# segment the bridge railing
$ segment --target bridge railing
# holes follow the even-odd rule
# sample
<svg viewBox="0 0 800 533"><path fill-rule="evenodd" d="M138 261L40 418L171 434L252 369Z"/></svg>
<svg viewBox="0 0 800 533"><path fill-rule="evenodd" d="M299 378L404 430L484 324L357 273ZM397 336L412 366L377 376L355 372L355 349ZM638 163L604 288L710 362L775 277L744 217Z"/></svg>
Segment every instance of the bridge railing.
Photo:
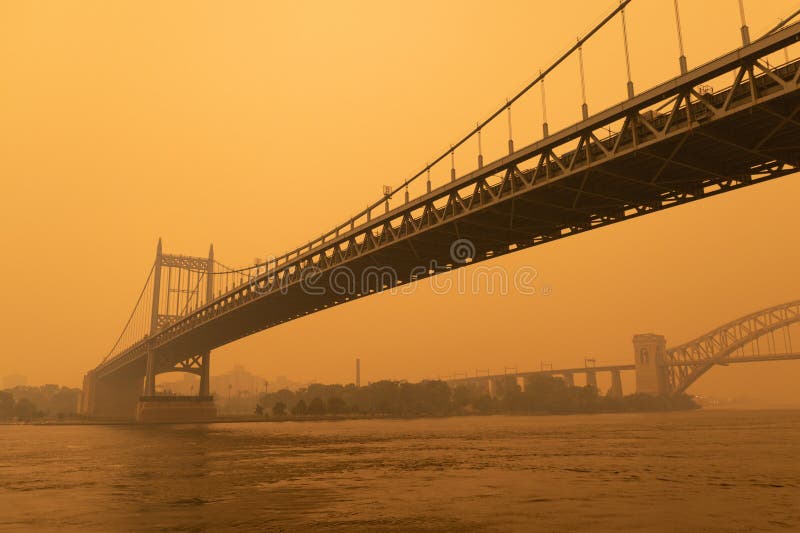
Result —
<svg viewBox="0 0 800 533"><path fill-rule="evenodd" d="M282 262L263 263L235 271L215 272L220 275L233 276L237 282L220 290L220 294L210 302L215 306L220 306L227 310L246 303L248 299L240 299L255 282L259 283L282 276L281 281L290 280L305 266L315 265L329 249L325 247L306 248ZM510 164L529 159L539 153L552 152L554 146L562 146L581 136L582 128L574 127L554 134L548 138L523 148L511 155L488 164L431 193L430 197L447 196L451 190L456 191L469 187L471 183L508 168ZM638 108L666 100L675 104L673 124L689 127L686 110L690 108L695 122L707 107L698 99L693 100L680 96L687 90L674 82L667 82L664 86L655 88L636 97L630 103L631 109L638 112ZM377 231L376 238L396 219L400 219L406 210L415 209L413 201L411 206L402 206L377 217L369 223L339 236L337 242L345 246L362 231L367 232ZM738 56L735 52L688 74L690 78L685 84L689 87L717 74L718 69L729 70L738 68ZM615 106L592 117L585 123L586 131L592 131L611 121L617 120L631 112L624 106ZM626 148L617 139L624 135L631 136L629 124L626 130L613 133L598 142L606 144L606 149L609 153ZM548 176L559 176L564 170L561 164L549 160L544 163ZM559 157L565 161L572 161L572 152L564 152ZM800 25L786 30L793 35L800 33ZM731 90L727 89L716 93L709 93L708 98L714 98ZM271 283L265 283L270 292L282 286ZM640 136L645 139L645 127L639 124ZM779 45L774 43L765 43L766 50ZM334 249L339 245L332 242L325 245ZM777 36L777 44L788 36ZM210 320L214 313L201 320ZM760 81L756 78L755 83L759 85ZM658 125L659 118L653 121Z"/></svg>
<svg viewBox="0 0 800 533"><path fill-rule="evenodd" d="M477 122L476 126L442 152L435 156L418 171L395 187L388 187L381 197L353 216L304 244L280 255L268 258L263 262L231 271L242 276L241 285L265 272L290 263L311 252L317 251L345 234L354 233L372 224L375 218L391 211L392 206L400 207L448 185L465 177L482 168L485 156L482 147L486 140L481 138L490 126L495 126L507 113L509 153L513 153L514 142L511 125L511 108L525 97L534 98L530 91L535 87L541 87L542 109L542 139L549 137L545 88L545 81L553 76L557 68L565 68L564 63L569 57L578 57L579 67L576 72L583 93L581 104L584 119L588 118L585 76L583 65L583 49L598 32L614 20L622 21L619 37L622 41L624 53L618 59L626 63L628 95L631 99L635 94L631 77L629 46L625 14L627 8L635 6L631 0L623 0L580 37L518 92L483 120ZM477 158L468 158L479 163L471 171L456 178L455 157L458 150L467 150L466 143L470 141L477 141ZM679 64L683 75L687 72L685 51L683 46L680 13L675 1L675 28L680 50ZM447 171L437 173L449 175L449 181L434 187L430 176L435 167ZM782 28L798 14L795 12L784 18L767 32L765 36ZM749 29L744 18L744 9L742 5L742 21L743 45L749 42ZM411 196L409 188L412 184L418 184L422 178L426 178L423 190ZM621 132L609 131L606 138L613 137Z"/></svg>
<svg viewBox="0 0 800 533"><path fill-rule="evenodd" d="M136 345L153 333L178 322L203 307L226 299L257 279L275 275L279 270L293 267L302 258L318 253L335 241L342 241L344 236L353 235L375 224L376 220L398 213L411 202L409 187L412 183L419 185L422 178L426 178L423 192L413 197L415 201L470 181L495 170L500 171L514 158L520 158L550 142L578 142L575 133L580 124L551 135L548 129L544 83L567 58L577 56L581 86L585 88L582 56L583 48L595 34L612 20L620 20L626 53L624 61L628 62L625 11L632 0L624 0L587 32L513 97L509 99L486 119L480 122L463 137L394 189L388 189L383 196L352 217L305 244L276 257L241 268L233 269L213 260L213 267L204 272L198 271L193 288L185 285L183 302L170 311L170 302L181 302L181 295L173 301L170 282L166 282L166 312L162 287L153 297L155 265L149 275L138 301L119 338L105 358L110 359ZM515 150L511 126L511 108L524 97L530 97L533 86L541 88L542 106L542 139L519 150ZM508 117L508 155L485 165L481 142L486 129L502 120L504 114ZM609 142L621 135L624 126L612 131L608 118L623 107L616 106L589 118L584 91L582 106L584 125L608 126L608 132L601 141ZM466 150L465 142L477 141L477 168L457 178L454 158L457 150ZM435 188L430 180L433 167L448 169L449 180ZM635 97L628 64L628 97ZM686 73L685 58L681 49L681 72ZM680 19L676 4L676 26L680 33ZM557 164L548 162L548 168L558 172ZM199 290L204 277L207 290ZM697 113L702 112L701 104Z"/></svg>

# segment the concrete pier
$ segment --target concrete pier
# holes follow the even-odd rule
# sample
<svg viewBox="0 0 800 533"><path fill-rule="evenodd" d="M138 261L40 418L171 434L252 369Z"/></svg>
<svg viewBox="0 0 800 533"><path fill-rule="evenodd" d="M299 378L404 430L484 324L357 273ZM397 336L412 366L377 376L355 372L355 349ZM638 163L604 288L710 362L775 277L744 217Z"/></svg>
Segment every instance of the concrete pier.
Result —
<svg viewBox="0 0 800 533"><path fill-rule="evenodd" d="M193 422L210 422L215 420L217 415L217 409L211 396L200 397L196 396L147 396L141 397L137 406L136 421L143 423L170 423Z"/></svg>
<svg viewBox="0 0 800 533"><path fill-rule="evenodd" d="M612 370L611 375L612 381L611 386L607 394L609 397L618 398L623 396L622 382L621 377L621 372L618 370Z"/></svg>

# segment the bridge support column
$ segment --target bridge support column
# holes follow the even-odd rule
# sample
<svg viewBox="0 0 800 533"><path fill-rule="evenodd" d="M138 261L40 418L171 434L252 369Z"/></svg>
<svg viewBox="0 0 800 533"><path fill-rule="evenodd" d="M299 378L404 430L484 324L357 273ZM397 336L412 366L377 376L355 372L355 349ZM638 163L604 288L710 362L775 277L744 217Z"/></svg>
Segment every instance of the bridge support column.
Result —
<svg viewBox="0 0 800 533"><path fill-rule="evenodd" d="M200 397L210 397L210 351L207 351L202 354L201 361L202 367L200 376L199 393Z"/></svg>
<svg viewBox="0 0 800 533"><path fill-rule="evenodd" d="M91 371L84 375L83 386L81 392L81 400L79 414L86 416L92 415L94 412L94 404L96 392L95 393L96 385L96 380L93 372Z"/></svg>
<svg viewBox="0 0 800 533"><path fill-rule="evenodd" d="M155 386L155 358L156 356L154 350L148 349L147 355L144 391L144 396L155 396L156 387Z"/></svg>
<svg viewBox="0 0 800 533"><path fill-rule="evenodd" d="M574 387L575 385L574 378L574 374L572 373L565 373L561 375L562 380L564 380L569 387Z"/></svg>
<svg viewBox="0 0 800 533"><path fill-rule="evenodd" d="M608 397L618 398L622 397L623 393L621 377L621 370L611 370L611 386L608 392Z"/></svg>
<svg viewBox="0 0 800 533"><path fill-rule="evenodd" d="M114 375L101 377L93 376L85 380L87 395L82 398L82 403L86 402L88 411L86 415L95 418L122 420L131 420L135 417L137 405L142 391L142 376L135 368Z"/></svg>
<svg viewBox="0 0 800 533"><path fill-rule="evenodd" d="M598 388L597 381L596 372L592 370L593 371L587 371L586 374L586 385L592 387L596 389Z"/></svg>
<svg viewBox="0 0 800 533"><path fill-rule="evenodd" d="M518 383L516 375L506 375L495 379L491 381L492 397L498 396L503 397L510 392L515 391L520 391L519 383Z"/></svg>
<svg viewBox="0 0 800 533"><path fill-rule="evenodd" d="M668 393L667 378L664 362L666 343L665 336L648 333L650 334L638 334L633 337L636 379L636 392L640 394L662 395Z"/></svg>

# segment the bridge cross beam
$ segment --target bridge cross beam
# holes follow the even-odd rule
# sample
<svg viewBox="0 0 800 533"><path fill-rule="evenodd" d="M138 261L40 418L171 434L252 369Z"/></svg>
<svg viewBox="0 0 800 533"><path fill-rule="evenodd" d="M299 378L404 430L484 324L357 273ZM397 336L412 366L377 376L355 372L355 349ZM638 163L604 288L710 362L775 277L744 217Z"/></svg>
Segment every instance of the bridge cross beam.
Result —
<svg viewBox="0 0 800 533"><path fill-rule="evenodd" d="M156 377L159 373L177 371L194 373L200 375L199 397L210 397L210 350L200 351L176 362L173 358L159 353L157 349L157 338L160 331L182 316L188 309L191 297L195 299L196 305L211 302L214 296L214 251L212 243L207 258L203 258L169 255L163 253L162 241L159 239L156 252L150 326L150 338L147 344L146 369L143 396L152 397L156 395ZM176 315L171 314L170 292L177 293ZM166 286L162 291L162 269L167 269ZM176 290L172 286L172 269L177 269ZM191 287L190 272L196 273L196 287ZM182 284L181 275L185 271L184 277L185 289ZM200 295L201 285L204 285L204 296ZM184 303L179 298L185 293ZM181 304L185 304L185 308L181 310Z"/></svg>

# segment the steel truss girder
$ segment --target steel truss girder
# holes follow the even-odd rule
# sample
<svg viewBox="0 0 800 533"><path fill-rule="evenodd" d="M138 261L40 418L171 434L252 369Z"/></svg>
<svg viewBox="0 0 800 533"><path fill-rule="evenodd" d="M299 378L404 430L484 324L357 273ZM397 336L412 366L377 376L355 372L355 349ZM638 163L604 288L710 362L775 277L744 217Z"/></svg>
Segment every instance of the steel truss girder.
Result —
<svg viewBox="0 0 800 533"><path fill-rule="evenodd" d="M784 47L800 35L800 25L794 25L597 115L581 123L517 151L349 231L331 233L278 259L269 272L233 289L163 329L151 339L155 347L164 347L195 329L225 317L284 288L297 285L306 268L313 267L325 271L360 259L402 242L413 250L412 238L451 224L457 231L459 221L484 210L488 212L506 202L525 203L564 213L560 223L538 230L512 244L516 250L794 172L798 162L779 160L761 146L736 146L758 163L732 176L684 162L680 155L687 140L712 125L735 115L758 109L780 98L797 94L800 71L796 62L757 77L752 75L760 57ZM595 172L626 180L633 187L640 187L641 200L588 190L585 178L577 189L566 184L566 179ZM662 162L652 174L644 179L625 175L615 167L641 155ZM733 87L710 95L702 94L696 87L726 72L737 72ZM705 175L691 184L670 184L662 179L673 166ZM536 197L535 192L561 190L569 195L563 204ZM103 365L112 366L138 356L142 348L136 344L125 353ZM602 196L619 204L580 206L580 198ZM602 140L595 133L622 120L622 129ZM642 112L660 101L672 106L668 114ZM477 261L512 251L510 244L507 250L487 250ZM675 142L667 156L658 155L658 147L667 142ZM234 338L239 338L274 324L263 324ZM522 170L523 163L534 162L532 167ZM252 281L264 286L255 292ZM789 120L783 122L778 130L792 124Z"/></svg>
<svg viewBox="0 0 800 533"><path fill-rule="evenodd" d="M760 339L790 325L800 322L800 299L756 312L727 323L706 334L681 345L667 349L664 365L670 390L674 392L683 392L702 375L716 364L724 364L744 358L737 358L735 352ZM775 353L768 352L745 358L748 360L773 360Z"/></svg>
<svg viewBox="0 0 800 533"><path fill-rule="evenodd" d="M171 372L183 372L201 375L203 371L203 354L196 354L173 363L172 360L162 356L158 358L155 370L156 374Z"/></svg>
<svg viewBox="0 0 800 533"><path fill-rule="evenodd" d="M179 255L169 254L162 254L162 267L169 267L178 268L195 271L204 274L207 272L208 266L208 258Z"/></svg>

